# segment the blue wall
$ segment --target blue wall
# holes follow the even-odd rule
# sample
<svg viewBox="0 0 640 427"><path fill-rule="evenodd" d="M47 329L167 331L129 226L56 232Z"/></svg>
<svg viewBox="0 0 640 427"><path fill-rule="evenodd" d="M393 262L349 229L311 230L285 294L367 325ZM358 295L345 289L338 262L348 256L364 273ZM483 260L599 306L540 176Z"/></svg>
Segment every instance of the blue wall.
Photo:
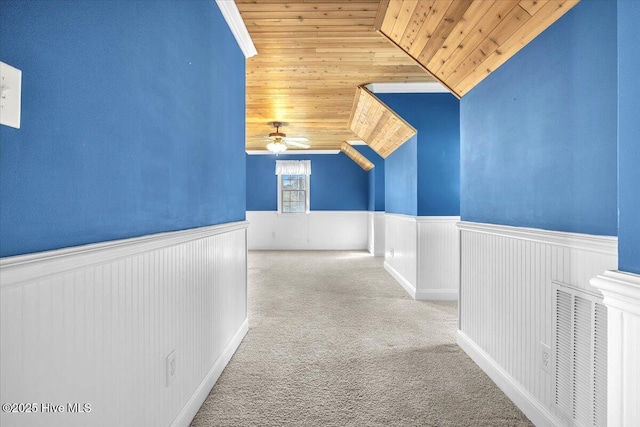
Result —
<svg viewBox="0 0 640 427"><path fill-rule="evenodd" d="M310 210L367 210L368 196L368 174L344 154L340 153L336 155L278 155L246 155L247 179L247 210L254 211L277 211L277 178L275 174L275 160L311 160L310 197Z"/></svg>
<svg viewBox="0 0 640 427"><path fill-rule="evenodd" d="M416 216L418 212L417 206L418 176L417 154L418 150L417 140L417 136L414 136L397 149L385 159L385 212L390 213L409 215Z"/></svg>
<svg viewBox="0 0 640 427"><path fill-rule="evenodd" d="M385 211L385 164L384 159L368 146L365 145L353 146L358 151L376 166L368 172L369 176L369 186L368 209L370 211Z"/></svg>
<svg viewBox="0 0 640 427"><path fill-rule="evenodd" d="M239 220L245 217L244 90L245 59L214 2L132 1L121 2L1 1L0 46L2 61L22 70L22 117L21 130L0 126L0 232L2 236L1 256L6 256Z"/></svg>
<svg viewBox="0 0 640 427"><path fill-rule="evenodd" d="M461 101L461 215L463 220L603 235L616 235L616 91L616 2L584 0L465 96Z"/></svg>
<svg viewBox="0 0 640 427"><path fill-rule="evenodd" d="M459 101L453 95L446 93L408 93L404 94L377 94L380 99L418 131L417 154L418 174L417 201L418 199L417 216L458 216L460 211L460 126Z"/></svg>
<svg viewBox="0 0 640 427"><path fill-rule="evenodd" d="M640 113L640 86L637 74L640 69L640 49L638 45L640 38L640 2L634 1L619 1L618 6L618 118L618 149L619 175L618 179L619 217L619 269L640 274Z"/></svg>

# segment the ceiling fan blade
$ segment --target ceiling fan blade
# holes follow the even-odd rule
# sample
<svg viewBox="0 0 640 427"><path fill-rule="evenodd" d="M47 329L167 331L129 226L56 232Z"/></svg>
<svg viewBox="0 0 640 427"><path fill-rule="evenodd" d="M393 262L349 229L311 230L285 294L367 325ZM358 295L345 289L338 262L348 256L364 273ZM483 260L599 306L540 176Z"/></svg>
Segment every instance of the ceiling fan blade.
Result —
<svg viewBox="0 0 640 427"><path fill-rule="evenodd" d="M306 149L311 147L309 146L311 145L300 142L295 141L295 140L288 139L284 142L288 145L289 145L301 148L305 148Z"/></svg>
<svg viewBox="0 0 640 427"><path fill-rule="evenodd" d="M297 142L302 143L309 142L309 139L305 137L286 137L285 139L288 141Z"/></svg>

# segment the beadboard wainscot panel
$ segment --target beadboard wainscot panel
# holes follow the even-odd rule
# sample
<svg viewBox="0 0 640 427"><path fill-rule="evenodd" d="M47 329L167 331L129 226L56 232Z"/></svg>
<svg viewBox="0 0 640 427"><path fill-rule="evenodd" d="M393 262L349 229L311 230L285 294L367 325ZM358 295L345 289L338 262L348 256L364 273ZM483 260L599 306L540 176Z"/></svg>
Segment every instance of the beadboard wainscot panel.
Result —
<svg viewBox="0 0 640 427"><path fill-rule="evenodd" d="M460 216L422 216L416 218L417 226L418 250L416 300L457 300L459 287L460 255L460 232L457 227Z"/></svg>
<svg viewBox="0 0 640 427"><path fill-rule="evenodd" d="M608 371L608 388L607 425L612 426L630 427L640 425L640 358L640 275L619 271L607 271L591 280L591 284L602 291L608 315L608 347L607 351Z"/></svg>
<svg viewBox="0 0 640 427"><path fill-rule="evenodd" d="M409 294L415 300L417 285L417 233L416 218L412 216L397 214L391 214L385 213L385 258L384 267Z"/></svg>
<svg viewBox="0 0 640 427"><path fill-rule="evenodd" d="M248 250L367 250L368 244L368 211L312 211L308 213L279 213L275 211L247 211L247 219L250 224L248 230Z"/></svg>
<svg viewBox="0 0 640 427"><path fill-rule="evenodd" d="M0 259L1 399L3 403L29 403L63 405L64 413L42 413L42 406L36 414L1 413L0 424L10 426L188 426L190 422L248 330L247 307L246 221L238 222ZM174 351L175 355L175 377L167 382L167 356ZM90 404L90 413L70 413L67 404Z"/></svg>
<svg viewBox="0 0 640 427"><path fill-rule="evenodd" d="M557 282L577 289L599 294L598 290L589 284L590 279L603 271L617 267L617 238L488 224L462 222L458 224L461 231L461 280L459 308L460 324L457 342L470 356L537 426L567 425L553 405L553 370L543 371L543 343L553 348L553 283Z"/></svg>
<svg viewBox="0 0 640 427"><path fill-rule="evenodd" d="M368 212L368 250L373 256L383 257L385 253L385 225L384 212Z"/></svg>

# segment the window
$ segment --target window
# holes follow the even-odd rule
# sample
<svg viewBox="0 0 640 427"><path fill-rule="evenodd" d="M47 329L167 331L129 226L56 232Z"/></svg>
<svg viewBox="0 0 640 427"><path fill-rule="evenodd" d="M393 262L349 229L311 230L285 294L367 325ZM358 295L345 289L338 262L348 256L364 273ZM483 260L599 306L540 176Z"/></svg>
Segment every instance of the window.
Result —
<svg viewBox="0 0 640 427"><path fill-rule="evenodd" d="M307 213L310 211L309 198L310 168L310 161L276 161L276 174L278 178L278 212L285 213Z"/></svg>
<svg viewBox="0 0 640 427"><path fill-rule="evenodd" d="M303 213L308 211L307 206L307 179L308 175L282 175L281 178L281 212L286 213Z"/></svg>

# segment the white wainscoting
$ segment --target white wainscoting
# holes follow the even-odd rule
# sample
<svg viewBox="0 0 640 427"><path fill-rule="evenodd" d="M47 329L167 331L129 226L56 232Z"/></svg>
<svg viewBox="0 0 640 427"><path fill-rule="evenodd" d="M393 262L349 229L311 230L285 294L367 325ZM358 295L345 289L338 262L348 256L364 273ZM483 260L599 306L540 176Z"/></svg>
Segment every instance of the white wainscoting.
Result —
<svg viewBox="0 0 640 427"><path fill-rule="evenodd" d="M454 300L458 299L459 275L459 232L456 225L460 217L418 217L394 214L385 214L385 268L403 287L416 300Z"/></svg>
<svg viewBox="0 0 640 427"><path fill-rule="evenodd" d="M247 219L250 224L248 230L248 249L253 250L367 250L368 244L368 211L313 211L309 213L293 214L280 214L275 211L247 211Z"/></svg>
<svg viewBox="0 0 640 427"><path fill-rule="evenodd" d="M385 253L385 216L384 212L368 212L368 250L373 256L383 257Z"/></svg>
<svg viewBox="0 0 640 427"><path fill-rule="evenodd" d="M620 271L608 271L592 279L591 283L602 291L608 314L608 392L607 425L612 426L628 427L640 425L640 275L633 274Z"/></svg>
<svg viewBox="0 0 640 427"><path fill-rule="evenodd" d="M1 287L0 325L1 329L0 367L2 403L37 403L37 414L0 413L0 425L10 426L187 426L247 332L247 308L246 222L233 223L8 258L0 259ZM174 379L167 385L167 357L174 349L176 369ZM70 413L67 404L90 404L90 413ZM42 413L42 404L63 405L64 413Z"/></svg>
<svg viewBox="0 0 640 427"><path fill-rule="evenodd" d="M416 300L458 300L460 269L460 232L457 227L460 217L451 217L436 216L432 217L417 217L418 257L418 266Z"/></svg>
<svg viewBox="0 0 640 427"><path fill-rule="evenodd" d="M384 267L407 292L414 298L416 297L417 269L417 230L415 217L411 216L387 213L385 216L385 258Z"/></svg>
<svg viewBox="0 0 640 427"><path fill-rule="evenodd" d="M617 238L475 223L461 222L461 291L459 304L460 320L458 343L486 372L537 426L567 425L553 405L554 395L552 375L543 369L543 344L553 347L553 282L594 293L599 291L588 283L590 279L603 271L617 266Z"/></svg>

